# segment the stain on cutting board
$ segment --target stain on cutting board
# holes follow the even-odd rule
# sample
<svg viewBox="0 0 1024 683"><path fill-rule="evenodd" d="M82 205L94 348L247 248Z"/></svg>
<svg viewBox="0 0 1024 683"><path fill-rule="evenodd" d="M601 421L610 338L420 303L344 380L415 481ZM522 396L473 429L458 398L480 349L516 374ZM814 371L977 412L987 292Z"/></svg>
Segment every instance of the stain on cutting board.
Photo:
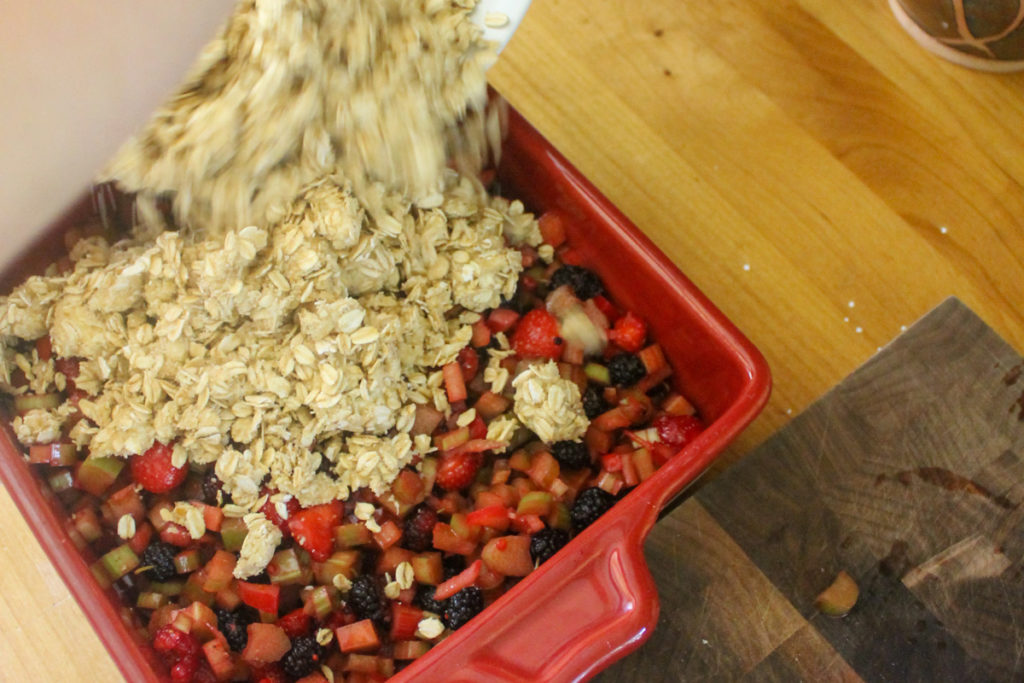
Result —
<svg viewBox="0 0 1024 683"><path fill-rule="evenodd" d="M1011 681L1024 679L1024 419L1024 363L1019 355L960 301L949 298L744 459L676 508L653 529L645 551L663 603L659 625L646 645L596 678L600 681L754 680L759 681ZM861 595L850 615L837 619L818 614L813 600L844 569L857 580Z"/></svg>

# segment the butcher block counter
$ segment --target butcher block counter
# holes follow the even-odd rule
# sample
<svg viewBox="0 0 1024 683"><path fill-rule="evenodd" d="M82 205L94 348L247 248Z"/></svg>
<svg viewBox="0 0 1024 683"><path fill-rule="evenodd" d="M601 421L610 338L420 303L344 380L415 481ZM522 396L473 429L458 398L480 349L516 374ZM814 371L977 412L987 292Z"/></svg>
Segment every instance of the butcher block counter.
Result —
<svg viewBox="0 0 1024 683"><path fill-rule="evenodd" d="M647 543L648 560L661 594L661 618L649 642L598 677L602 680L854 680L1019 679L1023 672L999 653L1021 651L1021 579L1024 428L1020 352L1024 347L1024 74L995 75L965 70L924 52L896 23L885 0L720 0L709 2L666 0L537 0L490 75L491 84L663 250L765 355L773 373L773 393L765 410L686 497L665 513ZM0 494L0 681L115 681L121 676L6 494ZM828 619L816 611L813 598L842 570L854 578L862 594L846 619Z"/></svg>

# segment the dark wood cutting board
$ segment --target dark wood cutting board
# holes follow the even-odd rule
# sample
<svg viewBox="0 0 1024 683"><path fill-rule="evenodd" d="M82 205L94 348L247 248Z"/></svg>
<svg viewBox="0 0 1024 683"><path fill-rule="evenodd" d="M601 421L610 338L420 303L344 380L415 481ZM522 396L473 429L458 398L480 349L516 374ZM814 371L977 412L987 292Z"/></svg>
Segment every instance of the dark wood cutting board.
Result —
<svg viewBox="0 0 1024 683"><path fill-rule="evenodd" d="M949 299L923 318L743 460L688 498L656 524L645 549L662 603L660 621L648 643L598 677L598 681L828 681L1024 681L1024 365L1021 356L957 299ZM844 569L860 586L860 600L845 619L818 614L813 600Z"/></svg>

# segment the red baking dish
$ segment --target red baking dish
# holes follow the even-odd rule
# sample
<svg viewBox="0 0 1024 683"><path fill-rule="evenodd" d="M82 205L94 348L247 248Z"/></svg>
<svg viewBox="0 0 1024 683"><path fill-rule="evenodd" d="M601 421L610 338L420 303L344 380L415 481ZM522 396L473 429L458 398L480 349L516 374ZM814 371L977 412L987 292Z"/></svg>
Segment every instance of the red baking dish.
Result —
<svg viewBox="0 0 1024 683"><path fill-rule="evenodd" d="M614 298L649 321L653 337L661 343L673 368L676 387L698 407L709 428L565 547L558 555L517 585L460 630L395 676L394 681L557 681L584 680L639 646L652 632L659 610L656 589L644 560L643 544L660 511L707 467L764 406L770 390L770 374L763 356L711 302L631 223L518 114L511 111L509 136L498 174L504 195L521 199L533 211L559 209L567 218L569 239L585 263L599 273ZM67 519L48 487L34 476L8 428L0 434L0 476L44 549L126 678L131 681L165 681L155 655L131 624L115 594L101 590L87 568L93 559L77 550L66 530ZM60 234L69 227L96 219L96 208L85 201L52 228L24 257L0 276L3 291L56 258L61 250Z"/></svg>

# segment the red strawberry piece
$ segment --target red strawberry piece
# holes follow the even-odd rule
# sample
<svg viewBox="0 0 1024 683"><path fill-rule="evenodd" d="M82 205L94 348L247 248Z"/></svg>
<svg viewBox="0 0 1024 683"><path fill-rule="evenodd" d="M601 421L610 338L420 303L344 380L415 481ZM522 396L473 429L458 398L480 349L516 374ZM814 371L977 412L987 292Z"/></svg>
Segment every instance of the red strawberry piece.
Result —
<svg viewBox="0 0 1024 683"><path fill-rule="evenodd" d="M562 339L559 335L559 327L557 319L550 313L543 309L535 309L528 312L518 323L511 339L511 345L516 354L524 358L548 358L557 361L561 356L564 344Z"/></svg>
<svg viewBox="0 0 1024 683"><path fill-rule="evenodd" d="M457 357L457 361L462 371L464 382L470 382L476 376L479 366L479 356L476 350L470 347L465 347L459 353Z"/></svg>
<svg viewBox="0 0 1024 683"><path fill-rule="evenodd" d="M468 425L469 429L470 439L485 439L487 435L487 425L479 415Z"/></svg>
<svg viewBox="0 0 1024 683"><path fill-rule="evenodd" d="M312 626L312 617L304 612L304 608L300 607L279 618L276 624L283 629L289 638L293 640L301 636L309 634Z"/></svg>
<svg viewBox="0 0 1024 683"><path fill-rule="evenodd" d="M276 662L252 669L250 680L259 683L288 683L289 679L280 664Z"/></svg>
<svg viewBox="0 0 1024 683"><path fill-rule="evenodd" d="M470 485L481 465L482 455L477 452L459 452L455 453L442 455L437 471L435 481L440 487L449 491L455 491Z"/></svg>
<svg viewBox="0 0 1024 683"><path fill-rule="evenodd" d="M287 524L292 536L300 546L309 552L315 561L324 562L333 550L334 542L334 528L338 525L343 514L343 504L337 500L327 503L300 510L287 519Z"/></svg>
<svg viewBox="0 0 1024 683"><path fill-rule="evenodd" d="M131 457L130 462L132 478L137 483L150 492L159 494L168 492L180 485L186 477L188 471L187 466L175 467L172 463L173 448L169 445L155 442L145 453Z"/></svg>
<svg viewBox="0 0 1024 683"><path fill-rule="evenodd" d="M280 515L276 504L269 500L264 504L260 510L266 517L270 521L281 530L284 538L290 538L290 531L287 523L290 518L301 509L301 505L296 498L292 497L283 504L288 514L287 518ZM276 491L266 491L265 489L264 493L270 496L274 495Z"/></svg>
<svg viewBox="0 0 1024 683"><path fill-rule="evenodd" d="M200 651L199 641L193 635L184 632L170 625L165 625L158 630L154 636L152 643L154 650L175 660L198 655Z"/></svg>
<svg viewBox="0 0 1024 683"><path fill-rule="evenodd" d="M652 424L657 430L662 441L678 448L684 446L703 431L704 426L699 419L691 415L662 415L655 419Z"/></svg>
<svg viewBox="0 0 1024 683"><path fill-rule="evenodd" d="M643 347L647 334L647 327L646 323L630 311L616 321L608 333L608 338L614 343L625 350L634 353L638 351Z"/></svg>

